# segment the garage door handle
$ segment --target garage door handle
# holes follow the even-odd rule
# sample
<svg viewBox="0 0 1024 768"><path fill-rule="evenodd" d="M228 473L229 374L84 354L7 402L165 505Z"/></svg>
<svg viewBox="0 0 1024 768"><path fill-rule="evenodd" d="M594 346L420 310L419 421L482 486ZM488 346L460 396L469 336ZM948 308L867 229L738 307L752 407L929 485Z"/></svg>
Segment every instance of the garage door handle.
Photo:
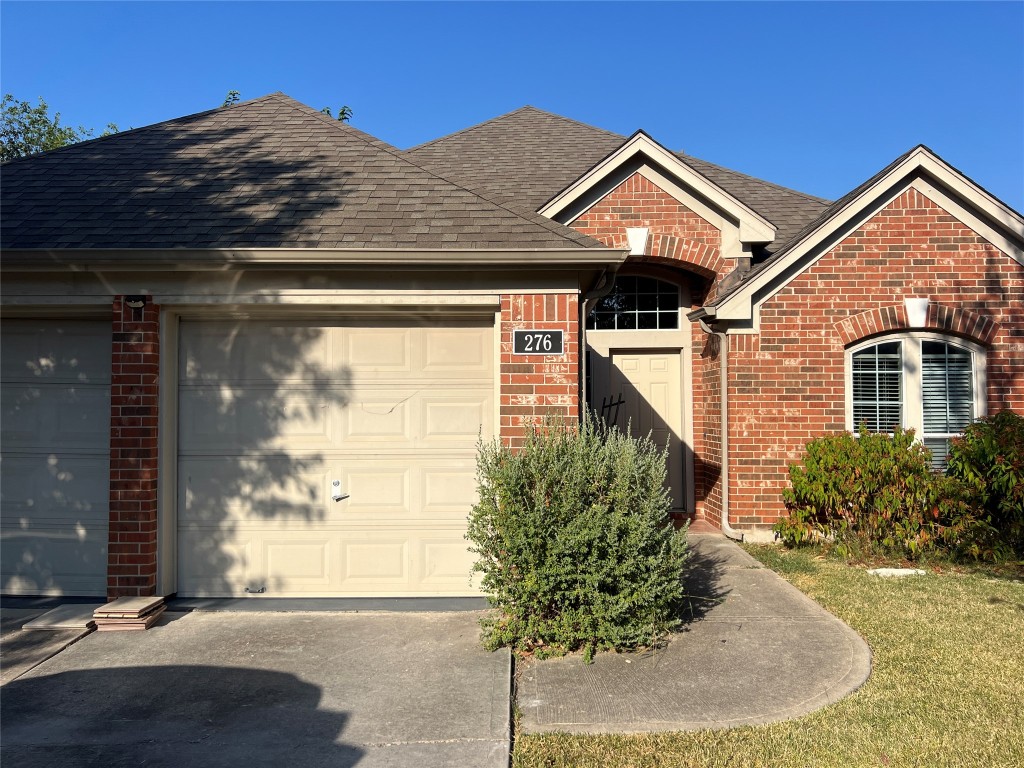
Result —
<svg viewBox="0 0 1024 768"><path fill-rule="evenodd" d="M341 480L332 480L332 501L339 502L349 497L349 494L341 491Z"/></svg>
<svg viewBox="0 0 1024 768"><path fill-rule="evenodd" d="M257 594L261 594L266 592L266 586L263 586L258 589L252 589L248 587L245 587L244 590L245 593Z"/></svg>

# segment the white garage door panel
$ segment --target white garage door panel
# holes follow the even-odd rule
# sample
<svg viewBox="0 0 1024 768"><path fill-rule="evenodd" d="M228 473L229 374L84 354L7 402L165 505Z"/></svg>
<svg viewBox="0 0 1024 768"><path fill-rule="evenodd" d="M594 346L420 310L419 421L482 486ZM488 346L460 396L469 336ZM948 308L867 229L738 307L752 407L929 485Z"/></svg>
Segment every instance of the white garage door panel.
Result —
<svg viewBox="0 0 1024 768"><path fill-rule="evenodd" d="M5 526L13 525L20 529L49 520L57 520L70 525L102 526L105 532L108 521L109 491L108 460L106 456L73 456L50 454L46 455L6 455L0 465L0 491L3 501Z"/></svg>
<svg viewBox="0 0 1024 768"><path fill-rule="evenodd" d="M251 595L284 596L315 596L360 595L418 596L427 595L466 596L478 594L477 587L469 582L473 559L464 539L464 526L449 528L376 527L365 530L349 526L340 529L331 527L299 530L285 527L274 532L255 529L235 529L229 546L218 545L208 529L182 530L180 537L181 555L180 560L179 593L194 596Z"/></svg>
<svg viewBox="0 0 1024 768"><path fill-rule="evenodd" d="M205 454L227 453L233 455L246 450L262 451L298 447L328 449L333 443L331 431L331 406L345 401L341 398L304 389L294 390L284 386L271 388L256 386L245 389L225 383L219 387L202 386L183 388L180 393L180 437L183 453L198 452Z"/></svg>
<svg viewBox="0 0 1024 768"><path fill-rule="evenodd" d="M353 457L342 461L283 456L207 457L182 457L179 467L179 526L209 526L213 534L221 524L233 526L256 524L269 530L308 522L318 525L361 523L385 524L393 520L434 521L448 523L464 520L476 491L475 462L471 456L408 454ZM336 503L330 499L333 479L341 480L341 490L350 496Z"/></svg>
<svg viewBox="0 0 1024 768"><path fill-rule="evenodd" d="M483 333L479 322L474 320L446 320L447 328L439 327L438 323L426 321L415 327L403 327L399 321L373 328L350 324L344 333L335 335L335 355L338 365L357 382L361 381L410 376L423 376L431 380L445 380L490 382L493 372L493 349L490 331Z"/></svg>
<svg viewBox="0 0 1024 768"><path fill-rule="evenodd" d="M105 524L102 528L34 526L26 532L9 529L2 530L0 553L3 563L3 590L5 594L47 595L51 596L82 595L102 595L106 589L107 541L107 528Z"/></svg>
<svg viewBox="0 0 1024 768"><path fill-rule="evenodd" d="M184 323L180 343L180 381L184 383L208 382L220 385L226 378L232 382L267 383L276 386L278 382L328 378L333 368L330 332L303 322L264 324L224 321L220 322Z"/></svg>
<svg viewBox="0 0 1024 768"><path fill-rule="evenodd" d="M234 529L227 530L218 527L214 529L200 528L180 528L178 538L178 593L184 596L220 596L243 593L246 587L255 585L255 574L252 537L249 531Z"/></svg>
<svg viewBox="0 0 1024 768"><path fill-rule="evenodd" d="M182 457L179 464L179 526L206 525L215 529L222 524L233 525L248 521L265 521L266 525L315 519L323 521L332 510L324 505L328 489L327 471L319 459L296 459L286 456L252 456L222 457Z"/></svg>
<svg viewBox="0 0 1024 768"><path fill-rule="evenodd" d="M59 321L11 319L3 321L3 343L0 347L0 363L5 381L46 382L108 385L110 378L110 337L111 327L109 321Z"/></svg>
<svg viewBox="0 0 1024 768"><path fill-rule="evenodd" d="M110 370L110 322L4 320L0 345L3 378L0 387L0 511L0 539L0 586L6 594L97 595L105 594L109 508Z"/></svg>
<svg viewBox="0 0 1024 768"><path fill-rule="evenodd" d="M109 385L84 385L49 382L44 385L7 384L3 386L0 397L3 413L3 427L0 439L6 451L19 450L43 450L58 447L63 451L72 450L106 453L105 443L110 439L110 400Z"/></svg>
<svg viewBox="0 0 1024 768"><path fill-rule="evenodd" d="M248 322L182 323L179 395L179 593L200 596L258 594L277 596L478 594L468 581L472 560L464 537L467 516L476 493L475 462L477 440L491 437L494 405L493 336L489 320L351 320L332 324ZM339 480L347 499L331 501L332 480Z"/></svg>
<svg viewBox="0 0 1024 768"><path fill-rule="evenodd" d="M227 382L217 387L203 386L183 387L180 394L181 441L183 454L237 453L241 450L363 450L369 445L426 449L436 447L472 449L476 444L482 424L487 423L493 404L493 391L485 388L459 389L444 383L444 389L458 394L439 396L423 392L421 388L376 387L366 394L362 390L330 388L314 389L284 385L276 387L234 385Z"/></svg>

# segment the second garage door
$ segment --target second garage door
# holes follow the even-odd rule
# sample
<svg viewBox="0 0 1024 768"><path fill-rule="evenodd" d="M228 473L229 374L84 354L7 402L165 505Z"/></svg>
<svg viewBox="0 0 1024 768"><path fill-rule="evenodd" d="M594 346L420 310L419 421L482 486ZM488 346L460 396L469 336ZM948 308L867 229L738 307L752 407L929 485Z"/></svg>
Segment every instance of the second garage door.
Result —
<svg viewBox="0 0 1024 768"><path fill-rule="evenodd" d="M0 393L0 541L0 588L5 594L102 596L106 593L109 498L111 330L110 321L4 319L0 347L2 386Z"/></svg>
<svg viewBox="0 0 1024 768"><path fill-rule="evenodd" d="M475 496L475 459L477 438L491 436L494 406L494 351L491 318L436 320L410 317L318 323L299 321L182 321L179 364L178 589L182 596L401 596L477 594L469 580L472 559L464 537L467 516Z"/></svg>

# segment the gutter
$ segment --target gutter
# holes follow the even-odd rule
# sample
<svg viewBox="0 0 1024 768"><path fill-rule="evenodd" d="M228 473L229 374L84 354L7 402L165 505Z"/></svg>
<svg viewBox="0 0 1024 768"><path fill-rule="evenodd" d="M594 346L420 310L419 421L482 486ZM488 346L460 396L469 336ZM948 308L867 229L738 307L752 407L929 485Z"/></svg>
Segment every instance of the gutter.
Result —
<svg viewBox="0 0 1024 768"><path fill-rule="evenodd" d="M447 266L455 268L529 266L535 268L584 268L616 266L627 258L620 248L551 248L497 249L475 248L400 249L388 248L221 248L88 249L0 249L0 260L6 268L41 269L63 266L73 269L143 269L147 268L196 269L224 269L238 266L292 268L305 266L332 267L360 266L374 268L382 266L434 268Z"/></svg>
<svg viewBox="0 0 1024 768"><path fill-rule="evenodd" d="M722 504L721 519L721 529L723 534L729 538L740 542L744 541L744 534L729 525L729 501L728 400L728 337L726 333L713 330L702 318L699 325L703 331L719 337L720 343L720 391L721 433L721 471L720 475Z"/></svg>

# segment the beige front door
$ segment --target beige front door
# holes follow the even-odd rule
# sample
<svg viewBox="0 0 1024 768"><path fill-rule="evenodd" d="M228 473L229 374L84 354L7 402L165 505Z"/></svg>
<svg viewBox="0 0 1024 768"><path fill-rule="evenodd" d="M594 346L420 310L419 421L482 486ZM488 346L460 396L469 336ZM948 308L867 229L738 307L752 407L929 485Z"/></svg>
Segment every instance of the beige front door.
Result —
<svg viewBox="0 0 1024 768"><path fill-rule="evenodd" d="M667 448L667 487L670 493L674 512L684 512L685 500L684 471L682 433L681 360L679 351L623 350L611 349L607 358L594 358L607 367L607 374L593 377L596 385L592 404L608 423L614 423L622 429L629 427L634 436L649 436L658 446Z"/></svg>
<svg viewBox="0 0 1024 768"><path fill-rule="evenodd" d="M103 596L106 592L109 496L111 329L110 321L4 319L0 347L2 378L0 433L0 535L2 539L0 587L5 594L29 594Z"/></svg>
<svg viewBox="0 0 1024 768"><path fill-rule="evenodd" d="M491 437L494 406L493 320L405 318L326 322L288 321L183 321L180 328L178 510L178 590L181 595L350 596L478 595L470 581L471 558L464 535L475 492L476 440Z"/></svg>

